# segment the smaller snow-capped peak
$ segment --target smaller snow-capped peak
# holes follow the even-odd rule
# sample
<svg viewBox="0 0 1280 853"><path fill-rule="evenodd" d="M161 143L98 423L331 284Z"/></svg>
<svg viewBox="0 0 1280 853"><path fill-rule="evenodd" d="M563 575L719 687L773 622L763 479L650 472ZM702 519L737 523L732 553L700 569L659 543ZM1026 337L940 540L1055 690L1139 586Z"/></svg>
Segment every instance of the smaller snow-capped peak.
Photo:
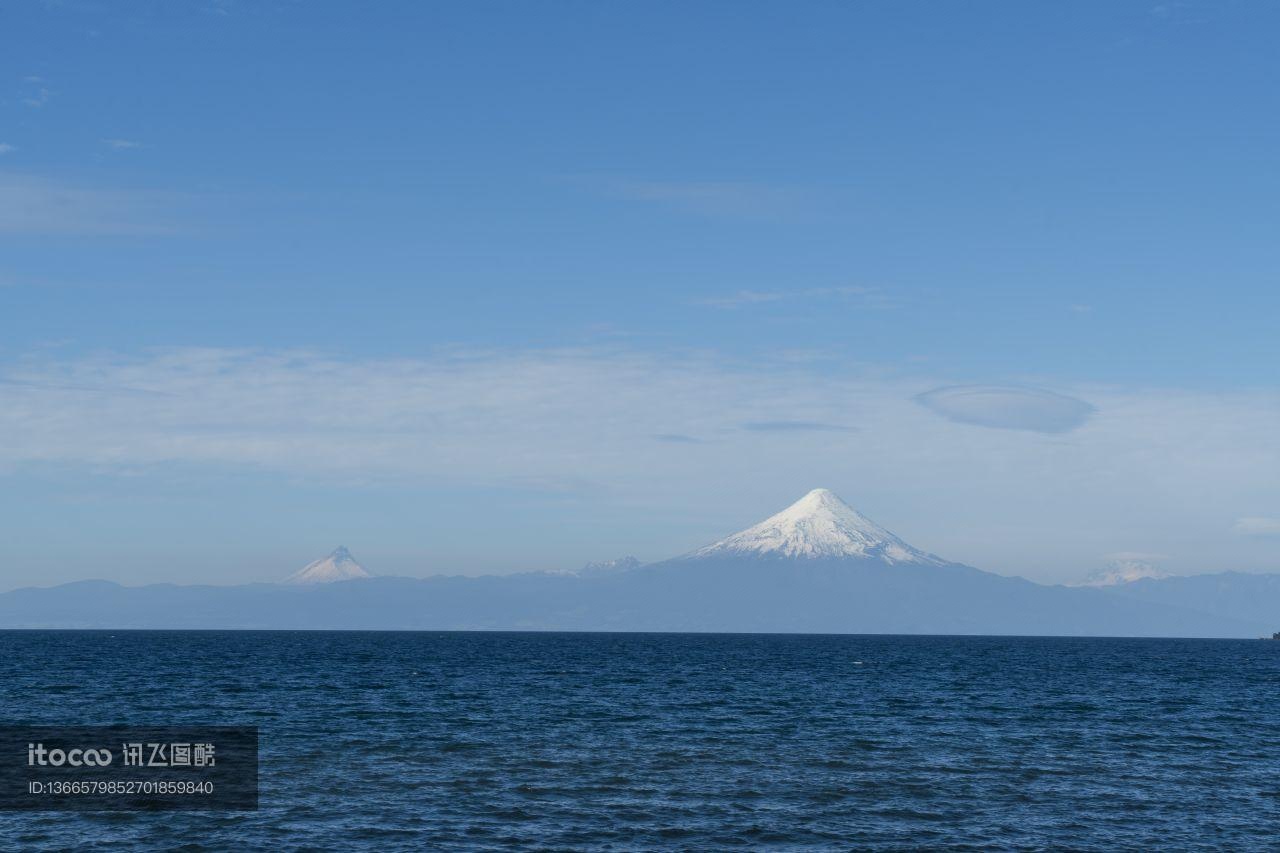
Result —
<svg viewBox="0 0 1280 853"><path fill-rule="evenodd" d="M810 492L789 507L754 526L693 552L690 558L751 556L801 558L842 558L877 559L889 563L906 563L945 565L946 561L913 547L859 513L829 490L820 488Z"/></svg>
<svg viewBox="0 0 1280 853"><path fill-rule="evenodd" d="M633 556L625 556L611 560L588 563L575 573L581 576L599 576L617 574L630 571L641 566L641 561Z"/></svg>
<svg viewBox="0 0 1280 853"><path fill-rule="evenodd" d="M314 561L286 578L282 583L295 585L325 583L368 578L374 576L355 559L345 547L340 546L323 559Z"/></svg>
<svg viewBox="0 0 1280 853"><path fill-rule="evenodd" d="M1154 557L1152 555L1123 553L1115 555L1106 567L1090 574L1084 581L1067 585L1091 587L1110 587L1123 585L1146 579L1159 580L1170 576L1156 567L1151 561Z"/></svg>

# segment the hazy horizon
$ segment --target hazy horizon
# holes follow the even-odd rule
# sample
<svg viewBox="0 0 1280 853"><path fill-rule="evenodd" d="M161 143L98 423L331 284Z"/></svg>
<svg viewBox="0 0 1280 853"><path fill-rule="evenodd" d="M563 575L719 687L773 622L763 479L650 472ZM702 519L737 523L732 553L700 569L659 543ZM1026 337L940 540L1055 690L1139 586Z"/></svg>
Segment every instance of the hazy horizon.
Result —
<svg viewBox="0 0 1280 853"><path fill-rule="evenodd" d="M635 560L637 565L649 565L686 557L743 534L745 529L718 540L701 542L701 547L642 561L631 554L622 554L577 565L546 568L512 568L505 571L468 572L444 570L431 572L385 572L366 565L344 545L339 544L330 551L289 572L289 577L280 575L225 581L193 581L189 583L202 585L229 586L250 583L291 583L294 576L302 574L304 570L337 557L354 561L361 571L372 577L417 578L501 576L528 573L575 574L581 570L622 560ZM1110 587L1115 584L1147 577L1157 578L1178 577L1159 568L1151 555L1139 553L1120 553L1111 555L1106 565L1089 573L1060 582L1039 581L1043 583L1062 583L1068 586ZM88 575L75 580L101 580L120 582L108 576ZM1189 572L1188 575L1215 574L1228 570L1210 570L1202 572ZM1017 578L1026 576L1016 572L994 574ZM325 583L347 578L324 577L317 582ZM939 557L947 562L964 564L941 555L929 555ZM0 593L13 589L20 589L30 585L0 589ZM57 586L54 584L34 584L34 586ZM893 530L880 532L893 535ZM818 489L813 491L824 492L829 490ZM159 583L175 583L163 580Z"/></svg>

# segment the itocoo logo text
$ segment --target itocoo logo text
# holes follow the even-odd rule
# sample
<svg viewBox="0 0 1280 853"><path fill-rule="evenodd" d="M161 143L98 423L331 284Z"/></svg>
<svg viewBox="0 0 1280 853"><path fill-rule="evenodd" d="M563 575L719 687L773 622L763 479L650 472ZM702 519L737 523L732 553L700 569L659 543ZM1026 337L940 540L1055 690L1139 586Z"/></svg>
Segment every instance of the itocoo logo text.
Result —
<svg viewBox="0 0 1280 853"><path fill-rule="evenodd" d="M28 743L28 766L106 766L112 763L112 752L107 749L88 749L74 748L69 750L57 749L46 749L43 743Z"/></svg>

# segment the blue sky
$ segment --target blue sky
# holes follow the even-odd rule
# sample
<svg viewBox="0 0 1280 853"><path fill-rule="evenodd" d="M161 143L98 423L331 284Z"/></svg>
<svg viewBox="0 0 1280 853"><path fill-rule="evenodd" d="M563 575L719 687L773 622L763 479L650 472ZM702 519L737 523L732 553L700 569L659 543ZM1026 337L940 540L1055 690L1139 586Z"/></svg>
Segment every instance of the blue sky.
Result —
<svg viewBox="0 0 1280 853"><path fill-rule="evenodd" d="M0 587L102 576L126 582L271 580L343 542L376 572L407 574L560 568L630 552L651 560L696 547L824 485L919 546L989 569L1059 582L1137 555L1168 572L1280 569L1280 421L1278 77L1273 41L1280 10L1267 3L340 4L12 3L0 16L0 531L10 548Z"/></svg>

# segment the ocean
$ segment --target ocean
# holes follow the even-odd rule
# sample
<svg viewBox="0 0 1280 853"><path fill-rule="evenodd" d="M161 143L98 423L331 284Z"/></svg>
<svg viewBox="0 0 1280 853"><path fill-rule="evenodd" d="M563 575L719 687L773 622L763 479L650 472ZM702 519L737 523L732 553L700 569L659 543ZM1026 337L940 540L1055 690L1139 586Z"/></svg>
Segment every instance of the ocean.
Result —
<svg viewBox="0 0 1280 853"><path fill-rule="evenodd" d="M9 631L0 633L0 707L4 723L38 725L256 725L260 731L260 809L253 812L0 813L0 849L364 850L907 849L1275 849L1280 832L1280 641L955 637L542 633Z"/></svg>

